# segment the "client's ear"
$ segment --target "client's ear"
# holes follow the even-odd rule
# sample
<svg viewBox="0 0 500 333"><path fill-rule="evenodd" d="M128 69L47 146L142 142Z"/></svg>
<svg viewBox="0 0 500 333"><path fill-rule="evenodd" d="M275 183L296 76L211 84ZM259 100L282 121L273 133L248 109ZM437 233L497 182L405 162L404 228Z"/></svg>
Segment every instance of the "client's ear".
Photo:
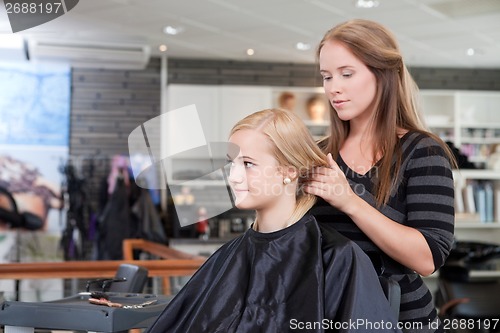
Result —
<svg viewBox="0 0 500 333"><path fill-rule="evenodd" d="M296 180L298 176L298 172L296 168L291 166L287 166L289 167L283 167L283 174L284 178L288 178L292 180L292 181Z"/></svg>

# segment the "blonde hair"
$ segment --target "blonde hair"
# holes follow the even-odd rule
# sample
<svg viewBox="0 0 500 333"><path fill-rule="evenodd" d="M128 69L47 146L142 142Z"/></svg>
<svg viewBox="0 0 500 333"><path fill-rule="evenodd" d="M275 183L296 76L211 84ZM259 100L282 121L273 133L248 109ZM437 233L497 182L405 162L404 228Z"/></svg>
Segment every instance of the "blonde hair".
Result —
<svg viewBox="0 0 500 333"><path fill-rule="evenodd" d="M249 129L257 131L265 135L272 147L272 153L280 166L285 167L292 167L297 171L298 179L298 188L296 194L296 207L291 217L291 221L297 221L315 204L316 197L303 191L303 187L308 180L311 172L314 167L321 166L327 166L325 155L317 145L306 127L300 118L293 113L280 109L267 109L253 113L241 120L231 129L230 136L240 130Z"/></svg>
<svg viewBox="0 0 500 333"><path fill-rule="evenodd" d="M418 88L404 63L402 56L395 38L390 31L378 23L369 20L359 19L353 19L338 25L326 32L317 49L317 59L326 42L336 41L341 43L350 50L354 56L364 63L374 75L377 83L376 102L375 112L371 126L375 144L373 160L377 160L377 156L381 156L378 166L378 177L375 187L376 202L380 205L387 203L399 174L402 157L402 151L399 145L398 129L425 133L441 144L449 159L453 162L453 156L446 144L437 136L427 131L420 118L417 104ZM349 122L341 120L330 104L331 135L320 143L324 151L331 152L334 158L338 158L338 153L349 133Z"/></svg>

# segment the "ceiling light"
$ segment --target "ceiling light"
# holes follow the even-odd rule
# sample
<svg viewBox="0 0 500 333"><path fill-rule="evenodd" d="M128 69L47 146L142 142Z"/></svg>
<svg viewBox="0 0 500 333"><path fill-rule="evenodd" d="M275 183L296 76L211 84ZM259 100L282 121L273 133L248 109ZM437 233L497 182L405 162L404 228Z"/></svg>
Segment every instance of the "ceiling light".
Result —
<svg viewBox="0 0 500 333"><path fill-rule="evenodd" d="M246 54L250 56L254 55L255 53L254 49L249 48L249 49L246 50Z"/></svg>
<svg viewBox="0 0 500 333"><path fill-rule="evenodd" d="M172 35L176 35L184 31L184 28L182 27L166 26L163 30L165 34Z"/></svg>
<svg viewBox="0 0 500 333"><path fill-rule="evenodd" d="M469 56L473 56L476 52L474 48L469 48L466 50L466 54Z"/></svg>
<svg viewBox="0 0 500 333"><path fill-rule="evenodd" d="M162 52L168 51L166 50L168 49L167 45L163 44L159 46L159 50Z"/></svg>
<svg viewBox="0 0 500 333"><path fill-rule="evenodd" d="M296 48L297 50L306 51L311 49L311 45L307 43L299 42L296 44Z"/></svg>
<svg viewBox="0 0 500 333"><path fill-rule="evenodd" d="M374 0L357 0L355 4L357 8L374 8L379 6L379 2Z"/></svg>

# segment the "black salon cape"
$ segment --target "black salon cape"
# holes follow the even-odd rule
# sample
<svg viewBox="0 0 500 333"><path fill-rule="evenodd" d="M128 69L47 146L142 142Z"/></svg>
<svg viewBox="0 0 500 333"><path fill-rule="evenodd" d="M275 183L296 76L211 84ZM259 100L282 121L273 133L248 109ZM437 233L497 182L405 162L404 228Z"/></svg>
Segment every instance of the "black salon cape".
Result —
<svg viewBox="0 0 500 333"><path fill-rule="evenodd" d="M260 233L251 229L223 246L211 256L170 303L152 326L148 329L148 333L163 333L170 332L183 333L242 332L246 333L269 332L396 332L396 319L383 292L370 260L358 246L333 230L322 230L312 215L307 215L296 223L280 231L269 233ZM391 325L392 329L374 329L374 327L384 328ZM365 325L352 325L363 321Z"/></svg>

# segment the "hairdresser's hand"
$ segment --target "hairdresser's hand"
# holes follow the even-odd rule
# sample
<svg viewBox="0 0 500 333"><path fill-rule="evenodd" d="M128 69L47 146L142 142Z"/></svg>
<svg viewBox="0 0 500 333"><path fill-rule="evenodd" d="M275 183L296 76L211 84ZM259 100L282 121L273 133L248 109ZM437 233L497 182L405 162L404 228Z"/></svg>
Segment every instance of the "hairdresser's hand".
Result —
<svg viewBox="0 0 500 333"><path fill-rule="evenodd" d="M327 161L330 167L319 167L314 169L307 186L304 187L305 192L321 197L331 205L342 211L347 213L350 206L354 198L358 198L351 188L343 172L338 165L333 159L331 154L327 154Z"/></svg>

